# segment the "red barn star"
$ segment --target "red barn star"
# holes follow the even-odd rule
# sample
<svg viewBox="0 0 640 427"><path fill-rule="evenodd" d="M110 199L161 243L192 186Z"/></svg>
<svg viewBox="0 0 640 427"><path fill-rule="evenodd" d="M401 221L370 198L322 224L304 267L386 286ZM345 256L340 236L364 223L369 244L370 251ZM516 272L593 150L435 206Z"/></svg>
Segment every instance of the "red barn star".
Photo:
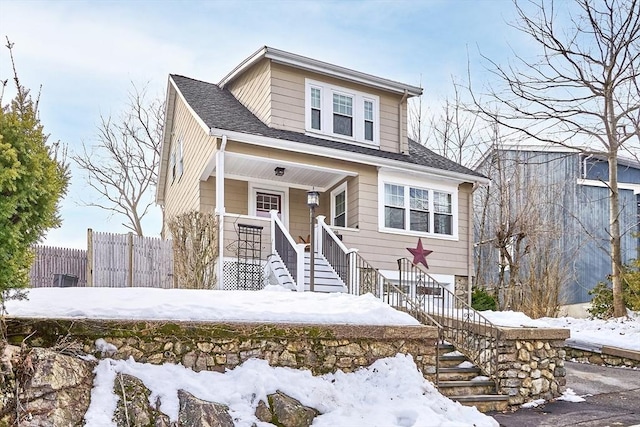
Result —
<svg viewBox="0 0 640 427"><path fill-rule="evenodd" d="M412 263L415 265L421 263L427 268L429 268L426 260L426 256L430 255L433 251L431 250L427 250L423 249L423 247L420 237L416 248L406 248L414 257Z"/></svg>

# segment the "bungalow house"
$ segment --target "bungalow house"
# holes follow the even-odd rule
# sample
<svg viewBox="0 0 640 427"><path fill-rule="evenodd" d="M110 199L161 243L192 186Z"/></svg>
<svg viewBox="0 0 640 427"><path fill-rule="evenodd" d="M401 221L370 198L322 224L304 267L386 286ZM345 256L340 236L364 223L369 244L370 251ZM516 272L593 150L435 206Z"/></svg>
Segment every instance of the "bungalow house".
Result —
<svg viewBox="0 0 640 427"><path fill-rule="evenodd" d="M310 265L314 265L314 291L340 291L350 284L348 257L356 254L367 266L392 280L398 276L398 259L412 255L406 250L421 242L431 275L445 285L466 290L473 276L472 194L476 186L489 182L483 175L443 158L407 137L407 100L422 94L422 88L379 77L265 46L249 56L216 84L178 75L168 76L166 112L156 201L164 208L163 237L170 238L167 223L175 215L192 210L214 212L218 220L220 254L217 263L218 288L227 289L262 286L264 269L270 280L302 291L310 288ZM311 234L309 197L318 197L313 217L314 230ZM310 263L306 245L314 237L315 263Z"/></svg>
<svg viewBox="0 0 640 427"><path fill-rule="evenodd" d="M505 145L489 149L474 168L492 179L492 185L476 193L478 267L478 281L491 287L497 283L500 269L508 266L495 245L496 236L505 231L516 241L518 233L523 238L519 247L509 246L512 257L522 256L520 272L526 276L532 273L531 264L542 261L548 273L550 264L558 267L560 292L558 296L566 312L576 315L585 315L584 306L592 300L589 292L599 282L604 282L611 273L611 260L609 256L609 177L608 164L605 157L581 152L563 147L534 145ZM640 257L640 164L637 160L620 158L618 162L618 178L622 259L625 264Z"/></svg>

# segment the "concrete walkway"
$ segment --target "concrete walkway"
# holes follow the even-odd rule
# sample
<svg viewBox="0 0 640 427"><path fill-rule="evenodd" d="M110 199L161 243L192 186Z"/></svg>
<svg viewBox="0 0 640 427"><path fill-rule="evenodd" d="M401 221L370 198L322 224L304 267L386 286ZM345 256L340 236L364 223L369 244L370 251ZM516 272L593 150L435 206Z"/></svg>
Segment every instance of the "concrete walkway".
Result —
<svg viewBox="0 0 640 427"><path fill-rule="evenodd" d="M573 389L578 396L591 395L585 397L586 401L579 403L560 401L551 402L539 407L530 409L520 409L513 413L490 413L503 427L567 427L571 426L584 427L619 427L640 426L640 371L626 368L612 368L594 365L566 362L565 366L567 371L567 387Z"/></svg>

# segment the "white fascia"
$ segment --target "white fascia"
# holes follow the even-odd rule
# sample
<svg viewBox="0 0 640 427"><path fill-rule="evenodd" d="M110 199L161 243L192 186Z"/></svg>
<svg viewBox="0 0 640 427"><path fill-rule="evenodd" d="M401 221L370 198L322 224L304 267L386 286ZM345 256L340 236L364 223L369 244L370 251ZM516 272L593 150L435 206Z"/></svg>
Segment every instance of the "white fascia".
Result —
<svg viewBox="0 0 640 427"><path fill-rule="evenodd" d="M423 92L422 88L375 76L299 55L266 46L264 46L247 58L236 67L219 82L219 86L223 88L246 70L262 59L267 58L275 62L321 74L400 94L405 94L405 89L410 96L420 96Z"/></svg>
<svg viewBox="0 0 640 427"><path fill-rule="evenodd" d="M470 183L489 184L490 180L487 178L450 171L435 168L359 153L340 150L340 159L357 163L388 168L405 173L410 172L424 176L429 176L435 178L447 178L462 183L466 182ZM280 139L215 128L209 130L209 136L220 137L225 134L230 139L238 142L295 152L320 156L335 159L336 150L331 148L316 146Z"/></svg>

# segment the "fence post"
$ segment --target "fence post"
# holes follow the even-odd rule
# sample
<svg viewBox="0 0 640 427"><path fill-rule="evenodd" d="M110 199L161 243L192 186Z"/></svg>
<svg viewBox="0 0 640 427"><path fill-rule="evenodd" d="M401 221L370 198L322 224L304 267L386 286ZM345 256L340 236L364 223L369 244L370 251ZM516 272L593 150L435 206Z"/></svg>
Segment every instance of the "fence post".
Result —
<svg viewBox="0 0 640 427"><path fill-rule="evenodd" d="M129 269L127 275L127 286L132 288L133 284L133 272L134 268L133 261L133 233L129 231L127 241L128 257L128 261Z"/></svg>
<svg viewBox="0 0 640 427"><path fill-rule="evenodd" d="M86 286L90 287L94 286L93 279L94 252L93 249L93 232L91 228L87 228L87 249L86 280Z"/></svg>

